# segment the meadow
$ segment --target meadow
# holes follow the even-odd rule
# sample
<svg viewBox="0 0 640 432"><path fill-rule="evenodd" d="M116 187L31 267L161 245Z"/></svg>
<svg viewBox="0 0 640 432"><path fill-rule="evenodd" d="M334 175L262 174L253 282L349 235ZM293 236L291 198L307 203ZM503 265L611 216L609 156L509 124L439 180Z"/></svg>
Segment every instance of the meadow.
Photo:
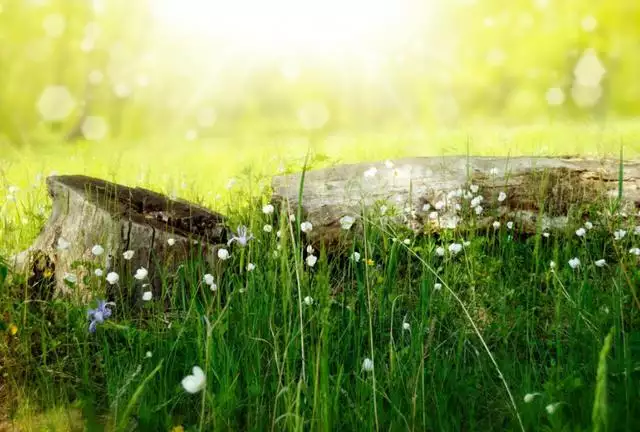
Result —
<svg viewBox="0 0 640 432"><path fill-rule="evenodd" d="M269 212L269 176L299 170L308 151L312 169L342 162L386 160L406 156L457 154L492 155L577 155L619 158L622 145L625 159L637 157L640 139L638 122L619 122L601 126L562 123L523 128L486 127L401 134L304 135L264 138L246 136L188 141L178 137L144 143L120 141L7 147L0 168L0 256L8 263L0 265L0 430L462 430L611 431L640 429L640 271L640 230L636 215L621 215L610 202L577 204L570 212L571 224L563 231L526 236L507 221L485 232L449 231L439 236L415 235L376 210L366 215L364 233L344 229L345 251L330 256L323 250L309 251L299 224ZM87 305L61 298L43 302L21 274L10 277L9 257L29 245L43 225L50 209L43 178L52 173L92 175L132 186L141 186L197 202L228 215L231 226L245 225L255 237L244 247L232 243L223 269L194 259L164 278L162 300L151 297L140 311L119 303L103 305L98 319L95 310L109 282L107 275L92 272L104 267L104 255L96 252L86 280L96 297ZM119 273L118 286L123 289L141 283L134 268Z"/></svg>

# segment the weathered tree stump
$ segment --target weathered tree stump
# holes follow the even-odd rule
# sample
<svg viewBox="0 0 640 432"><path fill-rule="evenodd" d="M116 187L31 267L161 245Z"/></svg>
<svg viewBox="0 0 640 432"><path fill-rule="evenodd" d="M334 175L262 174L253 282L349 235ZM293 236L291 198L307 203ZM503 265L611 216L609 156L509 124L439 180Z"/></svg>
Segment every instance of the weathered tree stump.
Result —
<svg viewBox="0 0 640 432"><path fill-rule="evenodd" d="M89 291L83 289L85 276L93 276L91 267L103 269L102 285L108 272L123 269L133 272L142 267L148 270L145 289L158 295L161 287L160 272L178 267L187 257L193 257L194 250L209 263L213 263L218 244L226 242L227 234L223 216L188 202L171 199L161 194L141 188L132 188L85 176L51 176L47 180L48 191L52 199L52 214L38 237L30 248L16 257L16 268L39 278L48 276L56 292L47 294L67 294L78 288L78 292L85 294ZM100 245L105 251L97 257L91 250L96 245ZM130 249L135 253L129 261L124 260L123 253ZM68 280L75 277L78 281L68 284Z"/></svg>
<svg viewBox="0 0 640 432"><path fill-rule="evenodd" d="M572 208L599 200L616 198L618 194L620 165L618 160L592 160L572 158L531 158L527 157L507 158L453 156L412 158L386 162L345 165L306 172L302 198L303 216L315 226L309 237L312 241L330 243L339 241L341 229L340 219L348 215L360 222L364 209L396 206L400 211L400 219L417 232L442 230L460 226L462 213L471 211L473 197L482 196L482 213L473 217L474 228L486 228L497 220L515 220L521 233L534 233L539 228L550 229L566 227L568 212ZM623 204L628 212L640 206L640 162L625 162L623 168ZM272 184L274 202L288 205L294 212L298 204L301 174L274 177ZM507 195L503 201L499 201L500 191Z"/></svg>

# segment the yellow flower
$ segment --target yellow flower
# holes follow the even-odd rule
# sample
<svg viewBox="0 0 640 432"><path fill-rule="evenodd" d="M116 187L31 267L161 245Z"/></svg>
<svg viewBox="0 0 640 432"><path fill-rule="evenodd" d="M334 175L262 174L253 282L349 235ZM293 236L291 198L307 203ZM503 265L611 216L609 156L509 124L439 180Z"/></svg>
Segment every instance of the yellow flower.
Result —
<svg viewBox="0 0 640 432"><path fill-rule="evenodd" d="M10 335L12 335L12 336L16 335L18 331L18 327L14 324L10 324L8 328Z"/></svg>
<svg viewBox="0 0 640 432"><path fill-rule="evenodd" d="M46 278L48 279L52 277L53 273L51 269L49 267L45 269L43 273L44 278Z"/></svg>
<svg viewBox="0 0 640 432"><path fill-rule="evenodd" d="M184 432L184 429L182 425L178 425L178 426L173 427L170 432Z"/></svg>
<svg viewBox="0 0 640 432"><path fill-rule="evenodd" d="M372 266L376 263L371 259L368 259L367 261L367 265Z"/></svg>

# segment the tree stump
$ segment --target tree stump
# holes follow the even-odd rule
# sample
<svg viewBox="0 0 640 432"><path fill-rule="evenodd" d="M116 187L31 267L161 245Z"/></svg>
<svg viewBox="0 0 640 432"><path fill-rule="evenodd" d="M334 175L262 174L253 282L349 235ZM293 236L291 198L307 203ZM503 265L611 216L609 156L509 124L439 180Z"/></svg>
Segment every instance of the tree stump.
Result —
<svg viewBox="0 0 640 432"><path fill-rule="evenodd" d="M16 257L16 269L25 271L34 279L46 280L54 292L44 293L45 297L59 294L82 293L91 295L86 283L105 283L105 277L109 271L117 271L122 279L121 271L135 272L139 268L145 268L149 275L141 281L139 291L151 290L155 297L161 293L161 272L175 268L196 252L212 266L218 245L226 242L228 236L223 216L189 202L171 199L161 194L141 188L132 188L98 179L79 175L47 177L48 192L52 199L52 213L41 232L30 248ZM93 273L96 267L103 270L103 276L96 279ZM129 250L134 251L131 260L125 260L123 254ZM92 250L95 245L100 245L104 252L96 256L94 252L100 252L99 248Z"/></svg>
<svg viewBox="0 0 640 432"><path fill-rule="evenodd" d="M567 223L570 209L599 200L611 200L618 196L620 165L618 160L595 160L572 158L517 157L508 158L451 156L439 157L410 158L393 161L344 165L306 172L302 196L303 217L314 225L309 240L329 244L339 241L341 230L341 218L349 216L360 222L364 209L376 211L398 209L397 218L417 232L434 231L455 228L470 222L461 216L473 212L478 205L482 207L482 213L471 217L474 228L487 228L495 221L514 220L520 232L534 233L539 229L564 228ZM624 162L622 179L623 195L621 205L632 215L640 204L640 162ZM288 206L294 213L298 203L301 173L275 177L272 183L274 203Z"/></svg>

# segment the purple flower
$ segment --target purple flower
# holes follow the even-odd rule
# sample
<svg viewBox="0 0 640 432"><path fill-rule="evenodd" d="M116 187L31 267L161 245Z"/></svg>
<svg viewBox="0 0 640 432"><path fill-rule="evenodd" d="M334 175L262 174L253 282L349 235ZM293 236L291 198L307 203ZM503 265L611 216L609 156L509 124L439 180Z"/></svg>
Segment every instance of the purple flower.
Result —
<svg viewBox="0 0 640 432"><path fill-rule="evenodd" d="M228 242L228 247L235 241L242 247L246 246L250 240L254 238L252 234L248 234L246 226L239 226L237 229L237 236L234 235Z"/></svg>
<svg viewBox="0 0 640 432"><path fill-rule="evenodd" d="M89 332L94 333L98 324L102 324L105 320L111 316L112 312L106 305L116 305L111 302L107 303L107 302L103 300L99 300L97 309L88 309L88 318L92 320L89 326Z"/></svg>

